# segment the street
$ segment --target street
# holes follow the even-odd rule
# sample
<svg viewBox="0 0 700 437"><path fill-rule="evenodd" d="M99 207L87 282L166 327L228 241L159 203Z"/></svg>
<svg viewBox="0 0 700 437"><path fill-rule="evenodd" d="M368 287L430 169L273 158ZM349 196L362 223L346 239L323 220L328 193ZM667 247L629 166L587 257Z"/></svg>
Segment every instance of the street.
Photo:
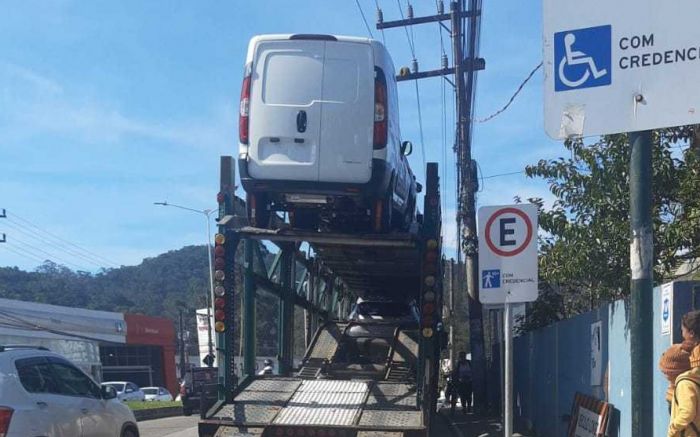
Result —
<svg viewBox="0 0 700 437"><path fill-rule="evenodd" d="M199 415L193 415L191 416L183 416L171 417L140 422L138 424L140 435L142 437L197 437L197 423L199 419Z"/></svg>

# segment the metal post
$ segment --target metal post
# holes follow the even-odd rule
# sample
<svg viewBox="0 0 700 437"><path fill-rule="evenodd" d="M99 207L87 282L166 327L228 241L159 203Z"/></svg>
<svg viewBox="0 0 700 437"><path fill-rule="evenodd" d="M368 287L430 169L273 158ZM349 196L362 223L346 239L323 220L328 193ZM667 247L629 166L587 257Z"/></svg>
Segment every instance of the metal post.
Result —
<svg viewBox="0 0 700 437"><path fill-rule="evenodd" d="M450 317L449 336L449 341L450 347L449 352L450 366L454 366L455 347L456 347L454 339L454 326L456 322L456 317L454 307L454 297L456 285L455 277L456 275L454 259L449 261L449 294L450 292L449 301L449 313Z"/></svg>
<svg viewBox="0 0 700 437"><path fill-rule="evenodd" d="M214 296L213 274L212 257L210 222L210 216L211 210L204 210L207 226L207 247L209 271L209 281L210 289L206 299L207 311L207 321L208 347L209 355L214 356L214 350L212 334L212 307ZM213 367L213 361L209 361L208 367Z"/></svg>
<svg viewBox="0 0 700 437"><path fill-rule="evenodd" d="M512 413L513 403L513 342L512 319L512 304L506 302L505 306L504 317L505 360L504 395L504 437L511 437L513 433Z"/></svg>
<svg viewBox="0 0 700 437"><path fill-rule="evenodd" d="M185 335L183 319L183 310L181 307L178 309L179 315L179 322L180 340L179 344L180 350L180 377L183 381L186 375L185 358L185 338L184 340Z"/></svg>
<svg viewBox="0 0 700 437"><path fill-rule="evenodd" d="M279 315L278 348L279 361L278 366L280 375L288 375L293 367L293 331L294 327L293 318L294 305L293 300L293 272L292 265L294 261L294 255L293 246L285 245L282 249L280 274L282 294L279 305Z"/></svg>
<svg viewBox="0 0 700 437"><path fill-rule="evenodd" d="M631 146L630 169L630 209L631 225L630 248L631 283L631 318L630 322L631 374L632 435L640 437L651 437L653 433L653 400L655 396L652 385L648 383L653 379L653 353L652 346L653 332L652 328L653 268L652 189L652 131L628 133Z"/></svg>
<svg viewBox="0 0 700 437"><path fill-rule="evenodd" d="M254 246L256 242L250 239L244 239L244 289L243 316L244 356L244 373L248 376L255 376L256 354L255 327L256 288L254 276Z"/></svg>

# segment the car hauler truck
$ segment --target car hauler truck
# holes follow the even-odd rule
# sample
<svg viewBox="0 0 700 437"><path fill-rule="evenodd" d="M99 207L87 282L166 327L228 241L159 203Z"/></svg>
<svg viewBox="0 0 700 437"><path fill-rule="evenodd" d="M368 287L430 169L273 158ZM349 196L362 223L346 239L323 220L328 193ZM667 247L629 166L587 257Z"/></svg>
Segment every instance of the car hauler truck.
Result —
<svg viewBox="0 0 700 437"><path fill-rule="evenodd" d="M383 234L344 234L298 231L280 222L268 229L250 227L245 217L243 201L235 197L233 159L222 156L221 189L219 196L219 232L215 238L215 325L219 363L218 401L203 412L199 427L199 437L260 436L361 437L378 436L428 436L436 404L439 355L442 341L441 220L438 170L436 163L428 163L423 214L408 232ZM278 339L278 375L255 375L255 296L258 290L279 296ZM399 300L414 299L419 303L420 321L416 324L345 321L351 303L358 297L370 295ZM243 337L243 374L239 379L234 364L234 340L242 334L234 328L234 290L237 286L235 264L243 264L243 306L241 310ZM305 321L308 334L316 326L299 369L293 369L293 310L295 305L303 307L308 315ZM262 240L274 243L281 249L273 264L267 267L259 245ZM313 251L313 259L298 251L301 244L307 244ZM243 263L236 261L237 249L242 242Z"/></svg>

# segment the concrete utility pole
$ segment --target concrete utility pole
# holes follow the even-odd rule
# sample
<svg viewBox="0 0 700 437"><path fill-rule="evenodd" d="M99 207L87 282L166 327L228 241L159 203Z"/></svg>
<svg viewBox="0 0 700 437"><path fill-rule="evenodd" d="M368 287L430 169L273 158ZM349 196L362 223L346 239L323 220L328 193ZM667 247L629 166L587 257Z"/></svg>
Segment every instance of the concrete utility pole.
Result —
<svg viewBox="0 0 700 437"><path fill-rule="evenodd" d="M395 79L402 81L454 74L454 85L456 93L457 125L456 143L458 166L462 184L459 188L459 201L458 222L464 224L462 231L464 238L463 247L466 257L466 283L469 296L470 338L475 407L480 412L486 407L486 394L485 379L486 375L483 330L482 323L482 308L478 298L478 263L475 194L478 188L476 175L471 156L471 147L472 103L474 98L475 72L486 68L483 58L476 58L477 44L481 11L479 0L470 0L470 10L462 11L461 1L450 2L450 13L443 13L442 1L438 1L438 15L422 17L413 17L411 12L407 19L388 22L381 21L382 13L378 14L380 21L376 24L379 30L435 22L450 21L453 50L453 68L448 68L445 64L442 69L423 72L415 71L408 73L404 71ZM462 23L465 19L469 19L468 28L463 28ZM467 59L464 53L465 49L464 45L465 39L467 44ZM470 31L467 39L465 32ZM417 64L414 59L414 70Z"/></svg>
<svg viewBox="0 0 700 437"><path fill-rule="evenodd" d="M181 305L178 309L179 315L179 329L180 339L179 344L180 354L180 376L181 380L185 380L186 370L186 363L185 340L185 333L183 319L183 309Z"/></svg>

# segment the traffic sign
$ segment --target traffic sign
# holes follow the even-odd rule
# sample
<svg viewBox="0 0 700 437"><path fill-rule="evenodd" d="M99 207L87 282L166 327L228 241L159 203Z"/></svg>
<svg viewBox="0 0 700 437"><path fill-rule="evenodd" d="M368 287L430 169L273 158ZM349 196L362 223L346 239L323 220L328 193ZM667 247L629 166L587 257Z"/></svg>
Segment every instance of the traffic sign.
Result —
<svg viewBox="0 0 700 437"><path fill-rule="evenodd" d="M535 301L538 295L537 232L537 206L530 204L504 206L486 206L479 209L478 215L479 231L479 254L480 302L487 304L512 303Z"/></svg>
<svg viewBox="0 0 700 437"><path fill-rule="evenodd" d="M671 2L660 2L656 0L544 0L544 25L545 129L548 135L556 139L578 136L600 135L645 130L700 123L700 87L695 86L700 73L700 29L695 22L700 13L700 3L696 0L675 0Z"/></svg>
<svg viewBox="0 0 700 437"><path fill-rule="evenodd" d="M672 330L672 295L673 283L662 284L661 291L661 335L670 335Z"/></svg>

